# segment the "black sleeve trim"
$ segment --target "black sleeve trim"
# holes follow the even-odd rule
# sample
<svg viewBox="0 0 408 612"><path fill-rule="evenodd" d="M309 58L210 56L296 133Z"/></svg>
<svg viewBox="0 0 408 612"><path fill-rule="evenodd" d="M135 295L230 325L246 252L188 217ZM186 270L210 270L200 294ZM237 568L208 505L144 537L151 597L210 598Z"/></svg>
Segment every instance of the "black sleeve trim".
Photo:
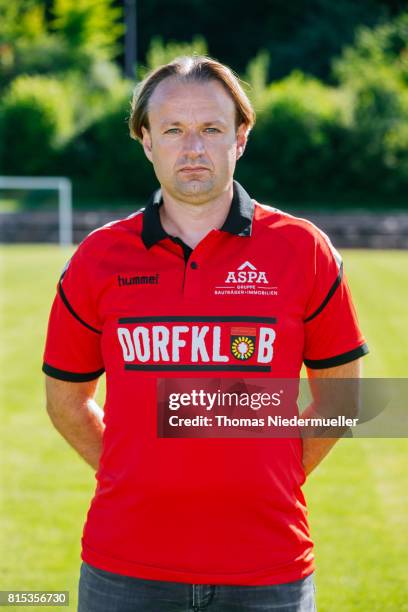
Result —
<svg viewBox="0 0 408 612"><path fill-rule="evenodd" d="M84 321L73 309L67 299L62 287L61 280L60 280L58 285L59 293L63 302L71 314L83 325L87 328L95 333L99 334L103 333L101 331L93 327Z"/></svg>
<svg viewBox="0 0 408 612"><path fill-rule="evenodd" d="M329 301L335 292L337 288L340 284L342 279L343 273L343 263L340 264L339 272L337 277L325 298L320 306L308 317L304 319L304 323L308 322L314 318L322 311Z"/></svg>
<svg viewBox="0 0 408 612"><path fill-rule="evenodd" d="M352 350L342 354L336 356L318 360L314 360L304 359L304 363L308 368L315 369L321 369L333 367L345 364L365 355L369 352L368 346L365 342L364 344Z"/></svg>
<svg viewBox="0 0 408 612"><path fill-rule="evenodd" d="M56 368L44 362L42 367L42 371L51 377L70 382L86 382L98 378L105 372L104 368L94 372L82 373L75 373L62 370Z"/></svg>

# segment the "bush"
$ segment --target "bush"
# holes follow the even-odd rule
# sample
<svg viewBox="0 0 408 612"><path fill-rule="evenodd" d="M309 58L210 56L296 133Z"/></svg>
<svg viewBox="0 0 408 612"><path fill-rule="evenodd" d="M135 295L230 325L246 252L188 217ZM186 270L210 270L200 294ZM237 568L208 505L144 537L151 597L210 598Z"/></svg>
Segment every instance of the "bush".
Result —
<svg viewBox="0 0 408 612"><path fill-rule="evenodd" d="M407 132L408 116L408 14L406 13L373 29L361 28L357 33L354 46L345 48L340 58L333 63L333 73L344 90L348 91L353 100L353 110L350 123L350 136L348 140L350 181L361 192L372 195L392 196L399 198L406 192L408 185L408 136Z"/></svg>
<svg viewBox="0 0 408 612"><path fill-rule="evenodd" d="M55 152L62 147L72 133L73 129L73 115L68 92L64 84L54 78L41 76L21 76L14 80L6 92L0 107L0 120L3 148L0 163L2 173L11 174L33 174L50 173Z"/></svg>
<svg viewBox="0 0 408 612"><path fill-rule="evenodd" d="M373 29L361 28L357 31L354 45L345 48L340 57L333 61L332 70L333 74L342 85L357 83L366 73L367 68L377 71L387 67L397 75L403 84L408 85L408 13L404 13L391 21Z"/></svg>
<svg viewBox="0 0 408 612"><path fill-rule="evenodd" d="M131 85L121 77L119 69L113 63L102 61L95 61L89 69L87 80L80 72L70 71L63 77L58 78L47 76L21 76L15 79L6 91L0 110L0 125L3 147L0 153L0 165L2 173L17 174L50 174L58 172L69 175L69 169L77 160L67 160L66 170L60 163L62 152L68 145L71 140L101 119L103 126L103 117L112 112L125 97L131 98Z"/></svg>
<svg viewBox="0 0 408 612"><path fill-rule="evenodd" d="M372 194L397 195L407 188L408 174L407 124L408 120L408 90L401 82L393 70L384 66L375 69L367 65L365 72L358 81L349 82L348 86L353 99L353 111L351 121L351 132L349 141L351 166L353 177L353 181L358 188Z"/></svg>
<svg viewBox="0 0 408 612"><path fill-rule="evenodd" d="M343 141L346 136L346 123L349 101L340 91L325 86L315 79L307 77L297 71L285 79L268 87L258 102L258 118L246 152L238 167L238 176L255 193L261 197L269 199L279 197L303 200L337 191L339 187L339 166Z"/></svg>
<svg viewBox="0 0 408 612"><path fill-rule="evenodd" d="M125 97L131 96L131 83L122 78L119 68L111 62L100 60L92 63L89 67L86 77L80 71L71 71L64 76L64 83L69 93L75 126L72 136L83 131L90 125L120 104Z"/></svg>
<svg viewBox="0 0 408 612"><path fill-rule="evenodd" d="M261 108L266 96L265 96L268 84L268 75L269 67L271 62L270 55L267 51L261 51L248 63L245 74L242 80L242 84L256 112L262 109Z"/></svg>
<svg viewBox="0 0 408 612"><path fill-rule="evenodd" d="M145 200L158 185L151 164L147 159L140 144L130 138L127 120L130 110L130 93L106 113L103 117L96 121L69 143L59 157L59 165L63 173L74 180L75 194L83 197L104 199L112 197L112 206L119 199Z"/></svg>
<svg viewBox="0 0 408 612"><path fill-rule="evenodd" d="M72 70L74 66L76 71L86 74L90 69L94 59L80 50L73 51L65 42L54 35L44 35L43 37L33 41L28 41L24 38L14 41L13 45L8 46L10 57L10 61L1 67L0 76L0 89L4 89L16 78L21 75L49 75L53 77L63 75Z"/></svg>

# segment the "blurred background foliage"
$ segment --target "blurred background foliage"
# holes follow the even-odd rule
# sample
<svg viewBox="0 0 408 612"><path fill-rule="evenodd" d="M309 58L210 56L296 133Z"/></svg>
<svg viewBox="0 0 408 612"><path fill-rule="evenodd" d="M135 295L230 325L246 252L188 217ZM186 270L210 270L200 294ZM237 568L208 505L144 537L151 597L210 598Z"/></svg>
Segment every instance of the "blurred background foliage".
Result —
<svg viewBox="0 0 408 612"><path fill-rule="evenodd" d="M123 77L123 2L107 0L0 0L0 173L15 175L64 175L73 179L76 204L87 206L93 203L115 205L142 203L156 185L154 174L139 144L130 139L127 126L132 88L151 69L185 53L208 54L230 65L245 81L245 87L257 111L257 124L251 134L247 150L237 168L237 177L255 197L266 202L287 201L305 206L328 205L349 207L405 207L408 184L408 9L406 1L353 0L294 0L291 4L280 0L252 0L250 6L240 0L183 0L138 2L138 64L133 81Z"/></svg>

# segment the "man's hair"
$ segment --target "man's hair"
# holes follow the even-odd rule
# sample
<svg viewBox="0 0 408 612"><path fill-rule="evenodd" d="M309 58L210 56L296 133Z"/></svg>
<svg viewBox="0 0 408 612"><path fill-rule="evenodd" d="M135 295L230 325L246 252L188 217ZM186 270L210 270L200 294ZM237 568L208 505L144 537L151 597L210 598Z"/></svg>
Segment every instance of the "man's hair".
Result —
<svg viewBox="0 0 408 612"><path fill-rule="evenodd" d="M220 82L232 98L236 108L236 127L243 123L249 133L255 122L255 112L248 98L241 85L239 77L228 67L213 59L206 56L192 55L194 56L180 56L169 63L161 66L150 72L135 88L131 104L131 114L129 120L130 136L135 139L142 140L142 125L149 130L148 109L149 101L157 85L166 78L174 76L185 82L207 82L213 80Z"/></svg>

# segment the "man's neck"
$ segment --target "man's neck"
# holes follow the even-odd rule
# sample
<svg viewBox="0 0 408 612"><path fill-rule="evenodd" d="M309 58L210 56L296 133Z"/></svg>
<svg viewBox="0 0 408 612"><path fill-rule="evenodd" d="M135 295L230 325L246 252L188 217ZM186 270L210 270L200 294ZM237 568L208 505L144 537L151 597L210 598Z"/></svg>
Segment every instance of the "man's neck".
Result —
<svg viewBox="0 0 408 612"><path fill-rule="evenodd" d="M201 204L192 204L187 202L183 202L172 197L166 190L162 188L163 205L159 208L161 222L164 229L168 234L179 238L186 244L194 249L197 245L211 230L221 228L225 221L229 212L233 196L233 185L231 184L230 188L218 197Z"/></svg>

